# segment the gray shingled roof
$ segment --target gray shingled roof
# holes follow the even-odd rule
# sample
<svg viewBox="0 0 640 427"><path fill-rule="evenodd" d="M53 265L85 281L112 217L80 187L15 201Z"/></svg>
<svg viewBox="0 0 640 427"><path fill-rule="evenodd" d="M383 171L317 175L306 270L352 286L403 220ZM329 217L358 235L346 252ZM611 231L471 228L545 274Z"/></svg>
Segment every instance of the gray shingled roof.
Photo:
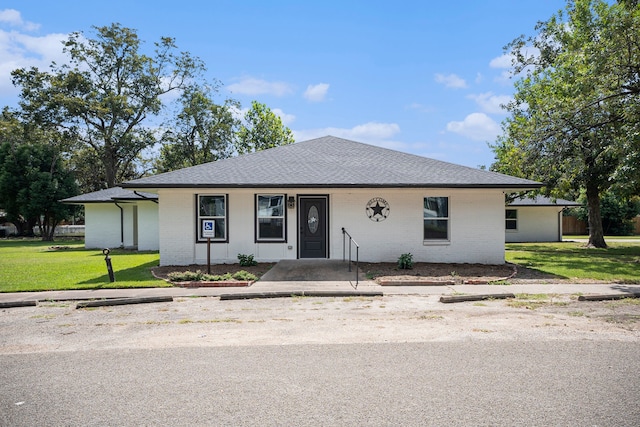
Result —
<svg viewBox="0 0 640 427"><path fill-rule="evenodd" d="M374 187L438 187L528 189L543 186L537 182L488 171L471 168L330 136L305 141L187 168L122 183L124 188L172 188L223 187L283 187L324 188L347 187L361 188Z"/></svg>
<svg viewBox="0 0 640 427"><path fill-rule="evenodd" d="M533 198L527 197L515 200L510 203L509 202L509 206L560 206L564 207L573 206L581 206L581 204L579 203L562 199L553 199L544 196L538 195Z"/></svg>
<svg viewBox="0 0 640 427"><path fill-rule="evenodd" d="M112 187L112 188L84 194L61 200L60 202L70 204L101 203L111 203L119 201L135 201L147 199L158 200L158 194L139 192L137 194L130 190L126 190L120 187Z"/></svg>

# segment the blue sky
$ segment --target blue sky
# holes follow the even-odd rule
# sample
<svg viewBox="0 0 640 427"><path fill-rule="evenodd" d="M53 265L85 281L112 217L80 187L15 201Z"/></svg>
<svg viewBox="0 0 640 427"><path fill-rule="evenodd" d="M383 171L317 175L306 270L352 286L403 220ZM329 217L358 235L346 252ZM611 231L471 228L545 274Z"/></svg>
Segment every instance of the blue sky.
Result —
<svg viewBox="0 0 640 427"><path fill-rule="evenodd" d="M488 145L500 132L500 123L506 116L499 106L513 95L513 81L508 78L509 58L504 55L502 47L521 34L533 35L536 22L547 19L566 4L564 0L470 0L458 2L412 1L253 1L214 0L208 1L69 1L0 0L0 106L17 104L17 90L11 85L10 70L34 65L46 70L52 60L63 62L61 41L72 31L82 31L91 36L91 27L107 25L116 22L136 30L148 49L162 36L174 37L179 48L201 58L208 67L207 78L220 80L223 86L217 100L221 102L228 97L239 100L246 109L254 99L264 103L281 116L298 141L328 135L332 135L473 167L492 164L494 156Z"/></svg>

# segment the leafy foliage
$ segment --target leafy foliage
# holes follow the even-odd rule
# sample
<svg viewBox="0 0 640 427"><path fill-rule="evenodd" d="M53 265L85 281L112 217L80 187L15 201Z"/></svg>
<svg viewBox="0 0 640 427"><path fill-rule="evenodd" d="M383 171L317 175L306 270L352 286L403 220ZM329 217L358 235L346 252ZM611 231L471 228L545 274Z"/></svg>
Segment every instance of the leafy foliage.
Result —
<svg viewBox="0 0 640 427"><path fill-rule="evenodd" d="M211 92L217 92L217 86L211 87L199 87L194 85L185 89L180 99L181 110L170 124L170 129L163 134L163 144L156 168L160 172L164 172L227 158L231 156L235 150L239 120L234 117L234 110L239 110L241 105L236 101L228 99L221 106L212 101Z"/></svg>
<svg viewBox="0 0 640 427"><path fill-rule="evenodd" d="M253 152L288 144L294 143L293 135L291 131L288 127L284 126L280 118L267 106L254 100L251 107L244 117L245 121L238 134L237 152L241 154Z"/></svg>
<svg viewBox="0 0 640 427"><path fill-rule="evenodd" d="M14 85L21 87L21 106L34 122L64 129L81 143L93 151L104 169L107 187L112 187L124 178L141 151L155 144L156 140L152 130L142 126L148 116L158 114L162 106L160 96L183 87L186 81L197 75L203 68L202 62L186 53L178 53L173 39L165 37L157 42L154 56L148 56L140 52L140 42L135 30L114 24L95 28L95 38L87 38L81 33L72 33L65 43L64 51L69 57L71 66L52 64L52 72L43 72L35 68L14 70L12 74Z"/></svg>
<svg viewBox="0 0 640 427"><path fill-rule="evenodd" d="M168 274L169 280L176 282L199 281L226 281L233 280L248 281L257 280L256 276L244 270L241 270L232 274L228 273L221 275L210 275L198 270L195 272L190 271L178 272L172 272Z"/></svg>
<svg viewBox="0 0 640 427"><path fill-rule="evenodd" d="M398 264L397 264L399 269L412 269L413 267L413 261L412 254L410 253L403 253L405 254L401 254L398 260Z"/></svg>
<svg viewBox="0 0 640 427"><path fill-rule="evenodd" d="M587 200L590 233L589 245L605 248L600 208L600 195L609 188L616 188L619 193L636 194L640 186L640 10L635 2L611 5L601 0L568 0L566 14L561 11L536 27L538 34L529 38L519 37L506 47L513 60L513 72L520 77L516 84L515 99L506 107L512 115L503 124L504 134L493 147L497 161L490 169L496 171L546 182L548 194L561 197L584 188Z"/></svg>
<svg viewBox="0 0 640 427"><path fill-rule="evenodd" d="M617 196L611 192L607 192L601 198L601 207L602 216L603 230L606 235L623 236L633 234L635 228L633 220L637 215L640 215L640 197L622 198ZM588 210L584 207L573 209L578 219L585 221L588 217Z"/></svg>
<svg viewBox="0 0 640 427"><path fill-rule="evenodd" d="M238 254L239 265L242 266L253 266L257 265L257 261L255 261L253 254L248 255L242 254Z"/></svg>
<svg viewBox="0 0 640 427"><path fill-rule="evenodd" d="M56 225L63 219L69 216L73 208L59 203L58 200L76 195L77 189L73 176L64 168L59 146L65 137L52 130L40 129L21 122L14 116L5 110L0 123L0 206L5 210L7 219L16 225L19 234L31 235L34 226L38 226L42 239L46 241L53 240L53 235Z"/></svg>

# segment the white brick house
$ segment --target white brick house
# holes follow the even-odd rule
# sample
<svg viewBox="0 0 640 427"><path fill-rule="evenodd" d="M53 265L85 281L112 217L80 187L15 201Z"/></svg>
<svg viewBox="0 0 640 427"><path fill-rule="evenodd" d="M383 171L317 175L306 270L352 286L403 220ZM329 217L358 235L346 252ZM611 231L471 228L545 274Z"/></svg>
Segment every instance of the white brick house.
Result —
<svg viewBox="0 0 640 427"><path fill-rule="evenodd" d="M328 136L122 183L125 189L157 194L160 265L206 264L208 239L211 244L211 261L219 263L237 263L237 254L252 254L258 261L277 261L282 259L315 258L341 259L343 255L343 227L360 244L360 260L372 262L396 261L402 253L412 253L414 261L427 262L504 264L505 225L504 220L504 194L541 187L541 183L462 166ZM215 231L212 237L207 238L205 227L212 224Z"/></svg>
<svg viewBox="0 0 640 427"><path fill-rule="evenodd" d="M117 187L89 193L61 200L64 203L85 205L85 248L115 248L120 247L141 250L159 250L158 223L158 209L157 194L135 192Z"/></svg>
<svg viewBox="0 0 640 427"><path fill-rule="evenodd" d="M512 201L506 208L505 215L505 220L506 242L557 242L562 241L563 230L562 229L562 211L568 207L576 207L581 205L575 202L561 199L553 199L541 196L537 196L533 198L523 198Z"/></svg>

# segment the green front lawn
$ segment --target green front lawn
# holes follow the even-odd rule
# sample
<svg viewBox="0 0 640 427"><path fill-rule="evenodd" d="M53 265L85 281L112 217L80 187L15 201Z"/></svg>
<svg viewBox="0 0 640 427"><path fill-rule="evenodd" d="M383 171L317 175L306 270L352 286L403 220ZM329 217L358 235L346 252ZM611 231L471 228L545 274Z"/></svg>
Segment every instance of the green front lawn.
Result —
<svg viewBox="0 0 640 427"><path fill-rule="evenodd" d="M152 287L163 287L171 285L153 277L150 270L159 263L159 254L155 252L142 253L115 249L111 255L116 281L110 284L102 250L84 250L82 241L58 241L54 243L31 240L0 240L0 292L36 291L47 290ZM640 283L640 242L609 242L610 249L586 249L583 243L568 242L556 243L511 243L506 245L506 261L568 279L594 279L615 282Z"/></svg>
<svg viewBox="0 0 640 427"><path fill-rule="evenodd" d="M104 256L101 250L85 250L83 241L67 241L45 242L33 240L8 240L0 240L0 292L36 291L49 290L154 287L171 286L165 282L154 278L149 270L160 262L158 252L138 252L115 249L110 253L116 282L110 283Z"/></svg>
<svg viewBox="0 0 640 427"><path fill-rule="evenodd" d="M583 243L569 242L547 243L512 243L506 244L506 261L568 279L594 279L614 282L635 283L640 283L640 242L628 242L611 242L608 249L585 248Z"/></svg>

